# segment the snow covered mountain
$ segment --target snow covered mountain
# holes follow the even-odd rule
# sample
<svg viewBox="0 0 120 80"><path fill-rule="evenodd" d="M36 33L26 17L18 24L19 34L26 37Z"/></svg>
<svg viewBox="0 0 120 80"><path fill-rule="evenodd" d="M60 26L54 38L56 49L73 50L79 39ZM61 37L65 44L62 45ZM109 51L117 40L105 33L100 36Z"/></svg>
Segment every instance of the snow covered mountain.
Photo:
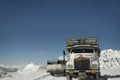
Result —
<svg viewBox="0 0 120 80"><path fill-rule="evenodd" d="M64 77L54 77L50 75L48 75L50 74L46 72L46 66L42 65L36 65L33 63L31 63L24 66L14 67L7 66L7 67L3 65L0 66L0 80L66 80L66 78ZM103 50L101 53L100 61L101 73L103 75L120 75L120 50L115 50L109 49L107 50ZM112 78L108 80L120 80L120 78L114 78L112 79Z"/></svg>
<svg viewBox="0 0 120 80"><path fill-rule="evenodd" d="M61 80L61 78L50 76L49 73L46 72L46 67L42 65L36 65L33 63L29 63L31 64L26 65L24 68L20 69L15 72L12 72L10 73L6 71L7 74L5 74L2 76L1 76L0 80ZM8 74L11 76L2 77L6 75L7 75Z"/></svg>

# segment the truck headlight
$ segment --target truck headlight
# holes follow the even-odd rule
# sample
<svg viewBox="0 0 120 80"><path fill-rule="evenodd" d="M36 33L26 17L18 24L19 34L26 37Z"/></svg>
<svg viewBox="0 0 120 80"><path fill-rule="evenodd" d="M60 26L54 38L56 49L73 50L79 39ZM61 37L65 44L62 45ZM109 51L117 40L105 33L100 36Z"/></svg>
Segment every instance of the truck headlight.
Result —
<svg viewBox="0 0 120 80"><path fill-rule="evenodd" d="M96 69L97 68L97 64L92 64L91 67L92 69Z"/></svg>
<svg viewBox="0 0 120 80"><path fill-rule="evenodd" d="M73 65L69 64L68 63L68 68L73 68Z"/></svg>
<svg viewBox="0 0 120 80"><path fill-rule="evenodd" d="M96 70L91 70L91 73L94 74L96 73Z"/></svg>

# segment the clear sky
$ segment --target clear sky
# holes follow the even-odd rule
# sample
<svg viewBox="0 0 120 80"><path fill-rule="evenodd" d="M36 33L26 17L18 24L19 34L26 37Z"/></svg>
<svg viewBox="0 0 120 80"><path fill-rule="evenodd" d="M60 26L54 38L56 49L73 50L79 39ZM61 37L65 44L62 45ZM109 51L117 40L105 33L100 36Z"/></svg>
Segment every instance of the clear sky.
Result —
<svg viewBox="0 0 120 80"><path fill-rule="evenodd" d="M102 50L107 49L120 49L120 1L118 0L66 0L0 0L0 64L22 64L32 62L38 63L44 62L47 60L54 59L63 54L62 53L62 52L66 45L66 38L78 38L95 37L99 39L100 47Z"/></svg>

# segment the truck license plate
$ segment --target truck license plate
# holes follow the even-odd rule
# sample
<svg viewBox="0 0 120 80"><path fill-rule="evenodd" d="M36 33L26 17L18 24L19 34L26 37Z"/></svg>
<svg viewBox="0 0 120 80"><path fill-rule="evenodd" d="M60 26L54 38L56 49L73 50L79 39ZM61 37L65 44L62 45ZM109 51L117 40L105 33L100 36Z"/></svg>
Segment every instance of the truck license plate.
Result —
<svg viewBox="0 0 120 80"><path fill-rule="evenodd" d="M73 74L73 70L69 70L69 74Z"/></svg>
<svg viewBox="0 0 120 80"><path fill-rule="evenodd" d="M87 74L84 72L79 72L79 76L85 76Z"/></svg>

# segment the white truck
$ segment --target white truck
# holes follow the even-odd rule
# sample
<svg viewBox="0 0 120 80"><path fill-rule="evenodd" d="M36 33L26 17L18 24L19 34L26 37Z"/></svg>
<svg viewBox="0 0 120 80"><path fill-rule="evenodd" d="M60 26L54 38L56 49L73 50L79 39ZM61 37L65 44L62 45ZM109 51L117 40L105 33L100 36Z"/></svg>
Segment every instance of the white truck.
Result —
<svg viewBox="0 0 120 80"><path fill-rule="evenodd" d="M72 80L74 78L78 78L80 80L101 80L100 75L100 66L99 62L100 52L98 41L96 38L83 38L75 39L77 38L73 38L71 39L67 39L66 46L66 51L63 51L64 55L63 54L63 58L62 60L52 61L48 61L47 70L50 74L55 76L57 75L62 76L66 76L67 78L67 80Z"/></svg>

